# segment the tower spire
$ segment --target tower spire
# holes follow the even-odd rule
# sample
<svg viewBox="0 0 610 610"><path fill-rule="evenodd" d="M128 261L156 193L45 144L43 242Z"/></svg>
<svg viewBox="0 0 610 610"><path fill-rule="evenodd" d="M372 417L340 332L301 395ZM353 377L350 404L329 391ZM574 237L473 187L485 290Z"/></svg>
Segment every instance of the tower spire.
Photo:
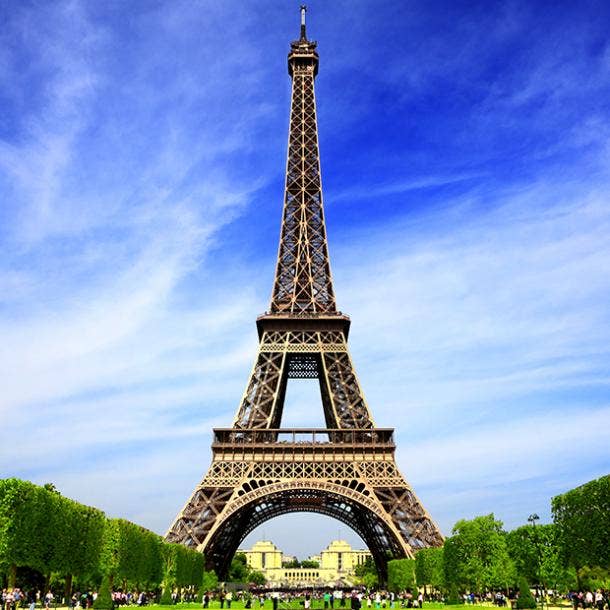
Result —
<svg viewBox="0 0 610 610"><path fill-rule="evenodd" d="M300 30L300 39L301 41L305 41L307 40L306 33L306 26L305 17L307 9L307 5L301 5L300 10L301 19Z"/></svg>

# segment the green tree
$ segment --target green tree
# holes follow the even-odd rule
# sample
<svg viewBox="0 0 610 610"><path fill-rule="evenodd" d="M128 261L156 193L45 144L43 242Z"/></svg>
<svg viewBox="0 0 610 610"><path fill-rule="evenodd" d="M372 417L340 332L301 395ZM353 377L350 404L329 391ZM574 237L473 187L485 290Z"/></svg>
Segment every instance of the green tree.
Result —
<svg viewBox="0 0 610 610"><path fill-rule="evenodd" d="M33 568L50 578L52 572L61 574L65 581L66 595L70 595L72 576L86 577L94 573L98 567L105 516L101 511L82 505L60 495L53 485L48 484L43 487L17 479L5 479L0 481L0 564L8 565L13 587L18 566Z"/></svg>
<svg viewBox="0 0 610 610"><path fill-rule="evenodd" d="M103 512L95 508L83 505L79 505L79 514L77 528L79 533L78 548L72 551L76 551L73 557L73 574L80 577L89 577L99 570L100 555L102 546L106 517Z"/></svg>
<svg viewBox="0 0 610 610"><path fill-rule="evenodd" d="M585 566L610 566L610 475L607 475L553 498L552 503L553 518L558 530L558 543L563 564L579 569Z"/></svg>
<svg viewBox="0 0 610 610"><path fill-rule="evenodd" d="M461 588L467 588L473 591L481 592L487 589L507 588L515 580L515 570L514 565L508 553L505 534L502 529L502 522L495 520L494 514L458 521L453 529L452 536L445 541L444 552L444 578L447 586L454 584Z"/></svg>
<svg viewBox="0 0 610 610"><path fill-rule="evenodd" d="M319 568L319 562L312 560L303 560L301 563L301 567L304 568L315 568L313 569Z"/></svg>
<svg viewBox="0 0 610 610"><path fill-rule="evenodd" d="M12 478L0 480L0 563L7 566L9 571L8 587L14 587L17 570L18 566L25 566L36 569L44 574L48 574L48 550L45 544L46 538L50 533L47 519L50 492L31 483Z"/></svg>
<svg viewBox="0 0 610 610"><path fill-rule="evenodd" d="M160 605L171 605L173 602L171 596L172 592L178 581L179 561L178 556L180 552L180 545L174 544L163 544L162 548L163 570L162 595L161 594Z"/></svg>
<svg viewBox="0 0 610 610"><path fill-rule="evenodd" d="M464 603L464 601L459 592L458 585L454 582L452 582L449 587L449 591L448 596L446 602L447 605L458 605Z"/></svg>
<svg viewBox="0 0 610 610"><path fill-rule="evenodd" d="M211 591L215 590L218 586L218 577L214 571L204 571L202 579L201 588L204 591Z"/></svg>
<svg viewBox="0 0 610 610"><path fill-rule="evenodd" d="M242 553L236 553L231 562L229 569L227 578L228 582L240 582L242 583L247 582L247 578L249 571L246 555Z"/></svg>
<svg viewBox="0 0 610 610"><path fill-rule="evenodd" d="M163 543L162 547L163 569L163 593L169 595L174 588L186 587L191 585L197 587L201 586L204 572L204 559L203 555L180 544L167 543Z"/></svg>
<svg viewBox="0 0 610 610"><path fill-rule="evenodd" d="M139 588L143 586L155 588L169 575L171 585L178 584L180 562L175 558L188 550L180 545L170 545L163 543L158 535L128 521L121 519L107 519L105 523L99 564L101 573L109 577L110 586L113 587L115 582L119 581L123 587L129 585Z"/></svg>
<svg viewBox="0 0 610 610"><path fill-rule="evenodd" d="M443 551L443 582L450 594L452 585L457 588L462 579L462 563L464 559L460 542L456 537L450 537L445 540Z"/></svg>
<svg viewBox="0 0 610 610"><path fill-rule="evenodd" d="M9 573L8 586L16 586L17 567L33 569L45 575L48 583L52 575L55 582L65 583L66 595L70 594L72 579L74 575L81 580L104 577L104 582L110 591L117 580L124 586L155 588L163 581L166 589L173 587L201 586L204 572L204 555L182 545L167 544L155 533L123 519L107 519L101 511L80 504L64 497L50 484L43 487L17 479L2 479L0 483L0 569Z"/></svg>
<svg viewBox="0 0 610 610"><path fill-rule="evenodd" d="M443 570L443 547L431 547L421 549L416 553L415 560L416 581L418 586L423 586L426 593L428 586L439 591L444 586Z"/></svg>
<svg viewBox="0 0 610 610"><path fill-rule="evenodd" d="M103 575L108 577L109 586L112 590L115 580L136 580L135 565L136 558L134 546L135 532L130 526L134 525L122 519L107 519L105 523L100 560L100 569Z"/></svg>
<svg viewBox="0 0 610 610"><path fill-rule="evenodd" d="M205 573L205 559L202 553L200 553L192 549L188 549L188 553L190 566L190 575L188 584L198 588L202 585L203 577Z"/></svg>
<svg viewBox="0 0 610 610"><path fill-rule="evenodd" d="M378 586L378 572L375 564L372 558L370 556L366 558L365 562L355 567L354 572L357 583L363 585L368 589Z"/></svg>
<svg viewBox="0 0 610 610"><path fill-rule="evenodd" d="M587 590L594 591L598 589L606 590L610 589L610 569L605 569L598 566L592 567L585 566L578 571L578 577L583 588Z"/></svg>
<svg viewBox="0 0 610 610"><path fill-rule="evenodd" d="M565 568L561 560L558 539L558 527L554 524L534 526L524 525L507 533L507 548L516 568L517 573L525 578L529 584L541 584L543 588L564 591L572 587L574 575L573 571Z"/></svg>
<svg viewBox="0 0 610 610"><path fill-rule="evenodd" d="M258 586L262 586L266 584L266 578L262 572L253 570L248 573L248 583L254 584Z"/></svg>
<svg viewBox="0 0 610 610"><path fill-rule="evenodd" d="M379 577L377 572L366 572L362 578L362 583L366 589L371 589L375 588L379 586Z"/></svg>
<svg viewBox="0 0 610 610"><path fill-rule="evenodd" d="M137 545L139 549L139 554L137 559L136 574L136 581L131 581L139 589L145 588L146 589L153 588L161 582L163 577L162 542L157 534L142 528L138 534Z"/></svg>
<svg viewBox="0 0 610 610"><path fill-rule="evenodd" d="M530 584L537 583L538 579L539 563L539 542L538 538L546 537L548 530L543 533L534 529L541 530L544 526L533 527L528 525L524 525L507 533L506 539L508 552L515 565L517 573L524 577Z"/></svg>
<svg viewBox="0 0 610 610"><path fill-rule="evenodd" d="M415 588L416 581L415 576L415 560L411 559L397 559L388 562L388 589L394 592L398 592Z"/></svg>

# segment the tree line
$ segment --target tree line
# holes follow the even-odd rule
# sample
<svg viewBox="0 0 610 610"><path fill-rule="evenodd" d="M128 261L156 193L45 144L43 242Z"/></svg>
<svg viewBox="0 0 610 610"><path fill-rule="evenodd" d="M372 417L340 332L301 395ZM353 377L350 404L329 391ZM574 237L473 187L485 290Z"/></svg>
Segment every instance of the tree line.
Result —
<svg viewBox="0 0 610 610"><path fill-rule="evenodd" d="M111 607L109 600L111 588L147 590L163 589L163 596L169 599L174 588L189 587L216 586L215 574L204 571L204 558L202 554L182 545L166 543L160 536L140 526L123 519L109 518L101 511L64 497L51 485L41 487L27 481L12 478L0 480L0 570L9 588L16 587L19 567L34 570L45 576L47 586L53 574L65 578L65 597L70 598L74 578L97 585L101 584L97 606L101 608Z"/></svg>
<svg viewBox="0 0 610 610"><path fill-rule="evenodd" d="M443 547L420 549L414 559L393 560L388 563L388 588L398 591L418 586L444 592L446 598L456 598L458 591L484 592L532 585L544 590L565 591L571 589L610 589L610 474L552 499L553 523L545 525L525 525L505 533L502 523L491 514L457 522ZM10 588L15 586L19 567L32 569L46 576L47 585L52 574L64 577L66 597L70 595L74 578L101 586L98 607L103 608L112 588L146 590L163 589L163 601L167 601L175 588L188 587L211 589L217 585L216 574L204 571L204 555L182 545L165 543L160 536L126 520L107 518L103 512L61 496L52 485L41 487L15 478L0 480L0 573ZM264 577L248 568L244 557L236 556L231 565L231 580L263 583ZM366 586L371 587L378 585L374 565L370 561L357 569L357 575Z"/></svg>
<svg viewBox="0 0 610 610"><path fill-rule="evenodd" d="M551 590L556 591L610 589L610 475L595 480L552 499L553 523L544 525L525 525L508 532L503 530L503 524L491 514L457 522L442 548L421 548L413 559L392 560L388 564L388 588L398 591L418 586L444 592L446 597L455 597L458 591L484 592L523 588L524 583L542 591Z"/></svg>

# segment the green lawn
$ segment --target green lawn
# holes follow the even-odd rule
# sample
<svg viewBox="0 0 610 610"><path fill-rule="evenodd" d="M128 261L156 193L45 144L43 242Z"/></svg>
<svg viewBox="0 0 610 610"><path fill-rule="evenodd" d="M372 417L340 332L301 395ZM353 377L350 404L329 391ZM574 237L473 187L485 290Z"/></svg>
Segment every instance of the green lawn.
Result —
<svg viewBox="0 0 610 610"><path fill-rule="evenodd" d="M181 603L174 606L161 606L156 604L152 604L146 607L153 609L160 609L167 610L174 607L178 610L199 610L203 605L196 603ZM299 599L296 599L290 602L281 601L278 610L304 610ZM486 603L483 603L474 605L450 606L451 608L467 610L470 608L496 608L492 604ZM423 606L424 610L438 610L446 608L445 604L438 602L425 602ZM312 610L323 610L324 606L322 599L313 599L311 606ZM562 610L572 607L568 605L558 606L559 605L549 606L545 605L544 610ZM237 601L232 601L231 610L244 610L244 606L243 602ZM210 610L220 610L220 601L212 601L209 605ZM262 610L272 610L272 604L271 600L267 600L262 607ZM261 610L260 604L254 599L250 610ZM335 610L349 610L350 606L348 599L346 605L342 608L337 604L335 604ZM402 610L397 602L394 610ZM362 610L367 610L366 604L363 604ZM389 604L387 604L385 610L390 610ZM134 607L126 606L126 610ZM376 610L373 604L371 610ZM509 605L506 610L511 610ZM224 607L227 610L226 603Z"/></svg>
<svg viewBox="0 0 610 610"><path fill-rule="evenodd" d="M181 603L174 606L161 606L157 604L151 604L146 607L155 609L160 608L166 610L169 608L175 608L178 610L199 610L203 605L194 603L193 604ZM280 602L279 610L303 610L300 599L296 599L289 602ZM451 608L467 610L470 608L495 608L496 606L486 603L471 605L470 604L462 606L450 606ZM258 601L253 600L251 610L274 610L270 599L261 607ZM445 608L445 604L438 602L424 602L424 610L439 610ZM311 605L312 610L323 610L324 606L324 602L320 599L313 599ZM231 605L231 610L244 610L244 603L239 601L234 601ZM558 610L572 607L568 605L562 606L547 606L545 603L544 610ZM209 606L211 610L220 610L220 601L212 601ZM337 603L334 610L349 610L350 606L348 599L343 609ZM398 601L394 606L394 610L402 610ZM385 606L385 610L391 610L389 603ZM362 610L367 610L366 603L362 605ZM374 603L371 610L375 610ZM504 610L511 610L509 606ZM225 610L227 610L227 606L225 603ZM126 610L130 607L126 605Z"/></svg>
<svg viewBox="0 0 610 610"><path fill-rule="evenodd" d="M150 604L145 607L154 610L202 610L202 604L198 603L180 603L176 605L164 606L157 604ZM280 602L279 610L304 610L299 599L296 599L290 602ZM487 602L473 606L469 605L457 606L448 606L453 610L467 610L470 608L496 608ZM257 601L253 601L251 610L272 610L272 601L268 599L262 607ZM424 610L440 610L446 608L444 604L436 602L424 602ZM544 610L565 610L571 608L570 604L558 605L545 605ZM323 610L323 600L314 599L311 606L312 610ZM237 601L232 601L231 610L244 610L244 606L243 602ZM210 610L220 610L220 601L212 601L209 605ZM348 600L343 609L337 604L335 604L335 610L349 610L350 605ZM123 606L124 610L135 610L138 606L132 605L130 606ZM53 605L54 610L62 610L67 607L57 606ZM397 602L394 610L402 610ZM366 604L364 604L362 610L367 610ZM385 610L391 610L387 604ZM370 610L375 610L374 605ZM509 605L506 610L511 610ZM228 608L225 603L225 610Z"/></svg>
<svg viewBox="0 0 610 610"><path fill-rule="evenodd" d="M153 604L146 607L153 609L162 609L175 608L179 610L193 610L202 608L202 605L197 603L181 603L174 606L164 606ZM280 601L278 610L303 610L303 606L298 598L290 602ZM254 598L252 602L251 610L272 610L272 603L269 598L262 607ZM428 602L424 604L424 609L433 610L437 610L445 607L443 603ZM322 599L312 599L311 610L323 610L324 604ZM239 601L232 601L231 610L244 610L244 603ZM220 610L220 601L212 601L209 605L210 610ZM339 604L335 604L334 610L350 610L350 604L348 599L343 609ZM397 602L394 610L401 610ZM362 610L367 610L366 604L364 604ZM390 610L389 604L387 604L385 610ZM227 610L226 602L223 610ZM376 610L373 604L371 610ZM131 607L127 606L126 610Z"/></svg>

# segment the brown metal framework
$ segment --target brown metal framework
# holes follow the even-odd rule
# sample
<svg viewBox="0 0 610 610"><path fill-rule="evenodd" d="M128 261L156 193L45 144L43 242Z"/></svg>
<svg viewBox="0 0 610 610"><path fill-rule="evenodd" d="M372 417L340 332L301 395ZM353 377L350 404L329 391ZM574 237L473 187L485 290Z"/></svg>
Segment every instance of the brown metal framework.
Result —
<svg viewBox="0 0 610 610"><path fill-rule="evenodd" d="M298 314L336 313L335 299L332 284L323 209L314 85L314 78L317 73L318 56L315 50L316 45L305 40L293 43L289 59L289 72L292 77L292 91L283 219L277 265L270 312Z"/></svg>
<svg viewBox="0 0 610 610"><path fill-rule="evenodd" d="M270 311L257 319L260 349L231 429L214 429L213 460L209 470L165 535L169 541L182 543L205 552L207 565L223 577L241 540L265 520L290 512L316 512L339 519L355 530L369 546L381 574L385 574L388 557L411 557L419 547L442 545L443 536L396 467L392 429L376 429L355 373L347 346L350 319L337 310L331 277L322 200L314 84L319 64L316 43L306 39L303 7L300 39L292 43L288 59L289 73L292 78L292 98L284 206L279 251ZM318 379L327 429L280 429L288 378Z"/></svg>

